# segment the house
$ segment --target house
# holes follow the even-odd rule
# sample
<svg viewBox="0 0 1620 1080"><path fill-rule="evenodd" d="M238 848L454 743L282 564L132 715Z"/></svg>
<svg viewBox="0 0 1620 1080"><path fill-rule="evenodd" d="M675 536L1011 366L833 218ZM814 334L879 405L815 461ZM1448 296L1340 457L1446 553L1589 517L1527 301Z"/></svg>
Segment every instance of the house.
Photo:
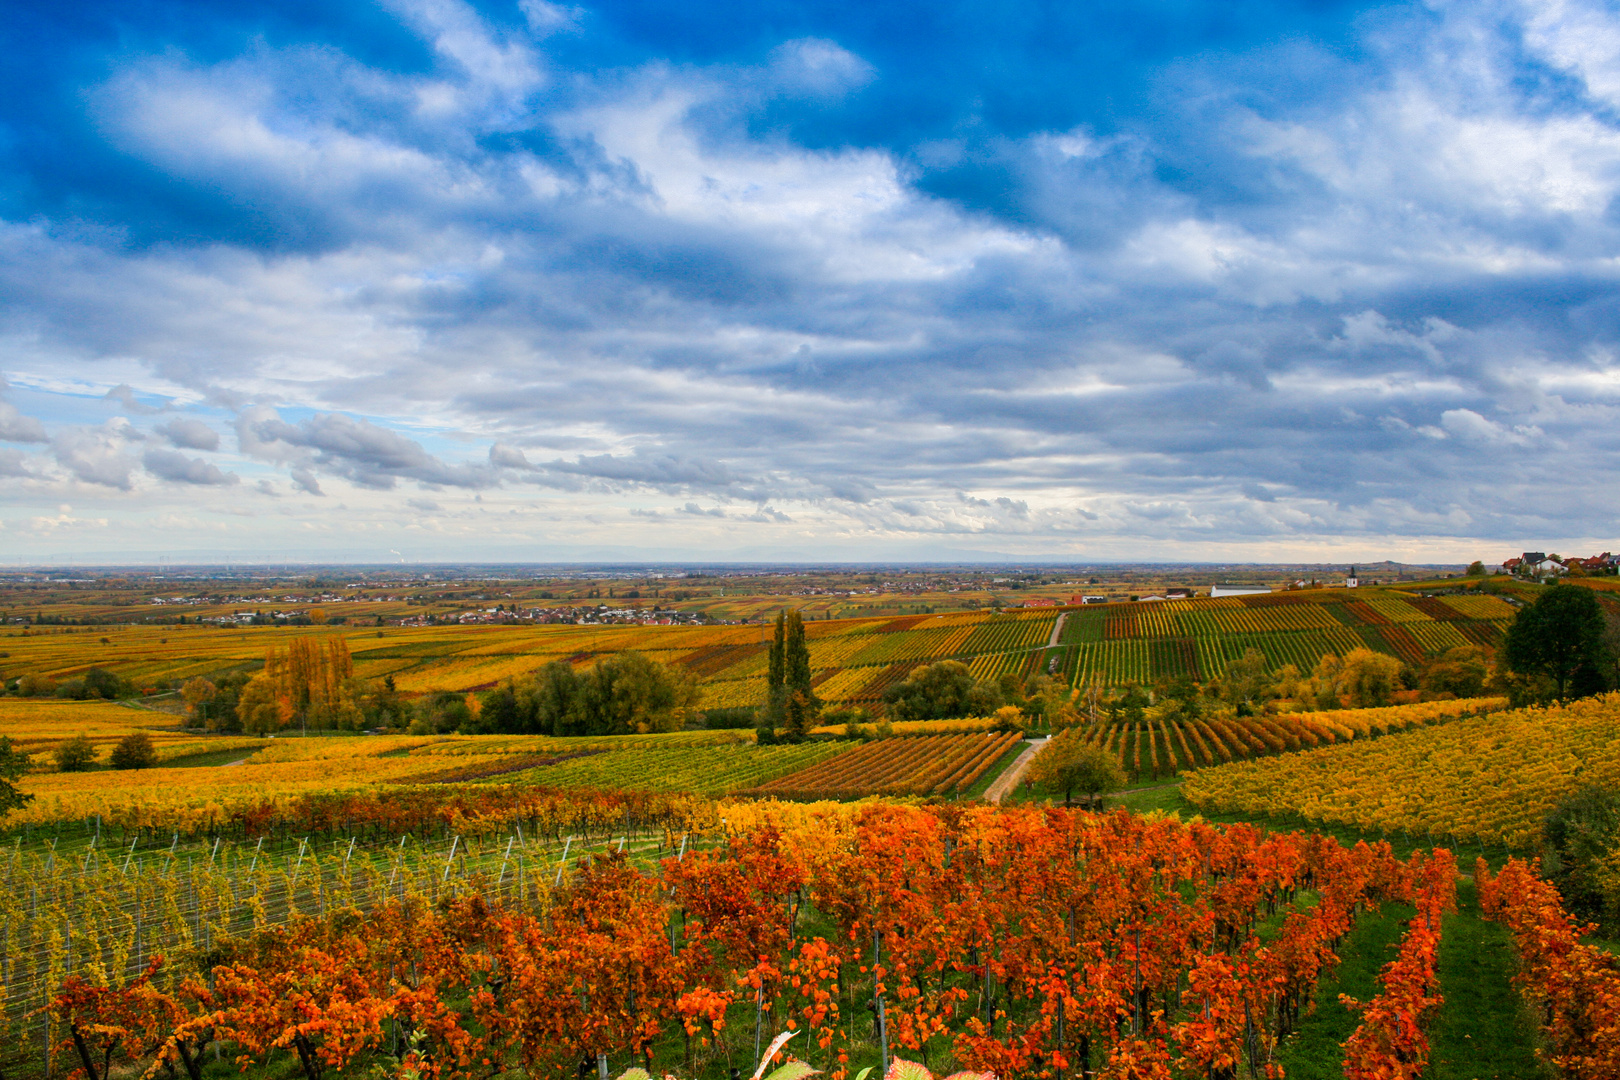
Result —
<svg viewBox="0 0 1620 1080"><path fill-rule="evenodd" d="M1137 597L1137 602L1160 602L1164 601L1168 598L1160 595L1146 595Z"/></svg>
<svg viewBox="0 0 1620 1080"><path fill-rule="evenodd" d="M1519 567L1524 563L1522 557L1513 557L1503 561L1501 565L1502 570L1506 573L1511 574L1515 573Z"/></svg>
<svg viewBox="0 0 1620 1080"><path fill-rule="evenodd" d="M1210 595L1213 599L1225 596L1236 596L1268 594L1272 591L1268 586L1234 585L1219 584L1211 587Z"/></svg>
<svg viewBox="0 0 1620 1080"><path fill-rule="evenodd" d="M1054 607L1059 606L1059 602L1052 598L1038 597L1024 600L1023 608L1037 608Z"/></svg>
<svg viewBox="0 0 1620 1080"><path fill-rule="evenodd" d="M1108 602L1107 597L1096 595L1085 595L1071 598L1071 603L1077 602L1083 604L1104 604Z"/></svg>
<svg viewBox="0 0 1620 1080"><path fill-rule="evenodd" d="M1167 599L1191 599L1196 595L1194 589L1182 587L1167 589L1165 595Z"/></svg>
<svg viewBox="0 0 1620 1080"><path fill-rule="evenodd" d="M1357 588L1359 584L1356 568L1351 566L1345 580L1345 588Z"/></svg>

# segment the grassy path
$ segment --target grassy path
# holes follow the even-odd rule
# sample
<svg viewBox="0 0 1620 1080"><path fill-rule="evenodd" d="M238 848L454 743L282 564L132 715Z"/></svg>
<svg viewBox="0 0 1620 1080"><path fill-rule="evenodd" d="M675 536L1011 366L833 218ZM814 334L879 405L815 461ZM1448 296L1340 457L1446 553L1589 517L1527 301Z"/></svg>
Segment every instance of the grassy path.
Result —
<svg viewBox="0 0 1620 1080"><path fill-rule="evenodd" d="M1553 1080L1535 1056L1536 1031L1511 980L1514 962L1506 931L1480 917L1472 883L1459 885L1459 912L1445 918L1439 967L1444 1004L1428 1025L1432 1056L1425 1080ZM1359 1015L1338 1002L1341 992L1364 1002L1378 994L1377 978L1382 965L1393 959L1413 910L1407 905L1387 904L1380 911L1363 915L1343 944L1339 969L1319 985L1316 1010L1302 1020L1300 1030L1283 1041L1277 1054L1290 1080L1338 1080L1342 1079L1343 1043L1359 1024Z"/></svg>
<svg viewBox="0 0 1620 1080"><path fill-rule="evenodd" d="M1414 915L1414 908L1400 904L1385 904L1379 911L1362 914L1340 949L1341 962L1333 974L1319 983L1315 1010L1302 1019L1299 1030L1282 1041L1277 1054L1289 1080L1343 1080L1343 1043L1354 1031L1361 1018L1338 1001L1342 992L1364 1002L1377 994L1377 977L1381 967L1395 956L1406 922Z"/></svg>
<svg viewBox="0 0 1620 1080"><path fill-rule="evenodd" d="M1507 930L1480 917L1474 884L1465 882L1458 886L1459 913L1447 917L1443 925L1439 969L1444 1005L1430 1026L1431 1064L1428 1076L1436 1080L1548 1080L1553 1074L1535 1058L1536 1030L1517 990L1510 982L1515 963Z"/></svg>

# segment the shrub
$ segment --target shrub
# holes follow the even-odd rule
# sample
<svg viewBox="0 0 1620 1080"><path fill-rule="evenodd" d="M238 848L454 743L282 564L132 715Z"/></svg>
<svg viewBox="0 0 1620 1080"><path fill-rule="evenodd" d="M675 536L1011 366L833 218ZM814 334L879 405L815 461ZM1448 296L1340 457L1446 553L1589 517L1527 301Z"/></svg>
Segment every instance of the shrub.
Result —
<svg viewBox="0 0 1620 1080"><path fill-rule="evenodd" d="M55 750L54 755L58 770L62 772L73 772L86 771L92 767L95 761L95 752L93 746L87 737L80 735L60 744Z"/></svg>

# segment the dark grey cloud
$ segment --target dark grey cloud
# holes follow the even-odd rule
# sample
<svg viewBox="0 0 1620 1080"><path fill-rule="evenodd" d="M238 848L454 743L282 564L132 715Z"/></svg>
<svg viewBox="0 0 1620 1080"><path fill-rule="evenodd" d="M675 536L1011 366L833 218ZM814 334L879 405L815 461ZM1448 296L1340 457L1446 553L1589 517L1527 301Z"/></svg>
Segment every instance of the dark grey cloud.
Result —
<svg viewBox="0 0 1620 1080"><path fill-rule="evenodd" d="M341 476L362 487L383 490L391 489L399 479L411 479L427 485L472 488L493 483L492 473L483 466L471 464L451 465L429 454L419 443L368 421L331 413L322 413L295 424L285 422L270 408L257 408L243 412L236 429L243 453L265 460L297 464L306 475L315 470ZM299 486L309 490L309 485L300 481Z"/></svg>
<svg viewBox="0 0 1620 1080"><path fill-rule="evenodd" d="M294 468L289 475L294 487L307 494L317 496L324 496L324 492L315 476L307 470L299 468Z"/></svg>
<svg viewBox="0 0 1620 1080"><path fill-rule="evenodd" d="M147 450L142 457L142 463L146 471L157 477L171 482L203 486L223 486L239 483L240 477L234 473L223 471L213 464L202 459L189 457L177 451L154 447Z"/></svg>

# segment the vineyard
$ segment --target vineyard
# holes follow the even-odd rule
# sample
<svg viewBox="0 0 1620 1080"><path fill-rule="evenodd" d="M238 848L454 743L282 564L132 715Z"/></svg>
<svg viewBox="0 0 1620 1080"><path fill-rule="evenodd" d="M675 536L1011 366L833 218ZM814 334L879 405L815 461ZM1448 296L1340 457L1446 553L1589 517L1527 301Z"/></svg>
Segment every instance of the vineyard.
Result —
<svg viewBox="0 0 1620 1080"><path fill-rule="evenodd" d="M1189 774L1180 789L1187 799L1204 810L1306 819L1376 832L1402 831L1473 839L1525 850L1536 842L1545 813L1575 784L1620 785L1620 693L1559 706L1493 713L1368 741L1363 740L1255 761L1235 762Z"/></svg>
<svg viewBox="0 0 1620 1080"><path fill-rule="evenodd" d="M1021 734L994 734L927 736L869 742L800 771L739 792L746 795L803 800L861 798L874 795L956 795L973 787L1008 751L1022 742Z"/></svg>
<svg viewBox="0 0 1620 1080"><path fill-rule="evenodd" d="M1073 1075L1148 1076L1276 1073L1276 1048L1310 1010L1315 988L1361 909L1396 899L1438 911L1455 876L1446 852L1401 863L1383 846L1344 848L1328 838L1044 810L787 807L758 803L728 807L725 827L690 845L660 837L665 858L653 864L607 843L587 859L512 856L524 838L482 848L464 873L453 850L439 871L431 859L355 852L340 840L316 856L303 845L255 868L246 849L180 873L156 856L132 877L100 867L40 870L48 899L9 894L28 944L8 949L7 988L29 996L55 985L47 1029L12 1012L11 1054L39 1059L48 1044L60 1073L79 1065L87 1042L114 1063L160 1057L184 1066L224 1058L261 1071L280 1047L310 1077L332 1072L445 1077L574 1076L582 1060L614 1075L628 1067L722 1076L729 1061L753 1061L776 1031L804 1031L793 1052L840 1080L861 1063L901 1056L1017 1076L1046 1063ZM1346 1066L1381 1076L1409 1060L1370 1026L1408 1001L1406 983L1392 978L1347 1052ZM225 960L200 979L188 941ZM221 952L228 929L262 928ZM364 921L345 914L354 902L371 905ZM159 943L174 950L164 964L152 956ZM306 917L275 928L295 908Z"/></svg>
<svg viewBox="0 0 1620 1080"><path fill-rule="evenodd" d="M1314 713L1240 717L1224 714L1187 718L1152 709L1145 720L1118 721L1101 718L1085 726L1084 741L1114 756L1127 776L1138 779L1179 775L1182 771L1323 746L1424 726L1506 707L1506 699L1494 698L1431 702L1358 710L1333 710Z"/></svg>
<svg viewBox="0 0 1620 1080"><path fill-rule="evenodd" d="M834 741L755 747L751 732L699 731L664 735L564 738L525 736L395 736L277 739L229 768L155 768L138 770L30 774L21 784L36 800L7 818L7 825L29 827L98 817L119 827L173 830L188 834L212 829L267 801L286 806L304 797L375 792L406 785L519 781L549 788L611 788L616 790L685 791L714 795L758 785L837 753L849 744Z"/></svg>
<svg viewBox="0 0 1620 1080"><path fill-rule="evenodd" d="M205 752L240 750L243 756L267 744L259 739L222 739L174 730L177 717L165 713L107 701L37 700L0 697L0 735L9 738L16 749L42 758L66 739L81 735L90 742L98 758L104 761L112 747L126 736L140 732L150 736L159 761L170 761Z"/></svg>
<svg viewBox="0 0 1620 1080"><path fill-rule="evenodd" d="M1311 590L1211 599L856 619L823 619L806 622L814 689L824 702L871 703L918 665L949 658L967 663L976 679L1055 672L1075 686L1150 683L1162 677L1217 678L1250 647L1260 650L1273 670L1289 664L1308 672L1322 655L1366 647L1415 664L1455 646L1496 643L1515 609L1497 596L1473 593L1427 597L1397 589ZM468 625L441 627L307 627L298 634L344 636L361 680L392 678L400 693L486 689L559 660L584 666L605 655L633 649L689 669L703 681L707 707L758 705L765 698L768 626ZM141 687L256 668L288 632L272 628L228 629L182 626L106 628L104 633L37 632L7 636L0 671L7 679L30 673L66 680L99 666Z"/></svg>
<svg viewBox="0 0 1620 1080"><path fill-rule="evenodd" d="M779 1031L800 1032L789 1051L836 1080L899 1060L1021 1077L1175 1080L1277 1077L1341 951L1373 966L1340 1002L1333 1069L1354 1080L1446 1075L1443 970L1460 903L1451 845L1533 850L1548 810L1578 785L1620 789L1620 693L1534 710L1484 698L1238 718L1206 697L1109 698L1086 690L1171 676L1210 680L1253 647L1272 670L1367 646L1415 663L1454 646L1496 642L1515 609L1497 595L1316 589L1206 600L806 622L813 689L825 703L873 702L923 664L956 658L977 678L1055 672L1076 687L1061 715L1137 781L1182 778L1126 800L1359 831L1366 842L1163 816L986 806L980 793L1026 744L988 718L826 725L805 743L757 745L751 728L614 736L353 734L253 739L181 731L177 703L0 698L0 732L40 763L65 738L83 733L99 756L131 732L151 734L159 759L151 769L27 773L17 782L35 801L7 816L0 915L0 1076L140 1075L465 1078L616 1076L630 1068L698 1080L740 1076ZM401 694L486 687L558 659L580 667L629 648L693 672L712 705L763 701L769 650L761 626L493 626L311 629L301 649L350 654L361 679L390 675ZM1479 906L1519 957L1517 980L1555 1066L1572 1080L1606 1080L1620 1069L1620 976L1529 863L1511 858L1499 874L1477 865ZM184 627L8 636L4 670L68 677L97 665L140 684L256 666L288 633ZM1401 915L1357 924L1360 914L1393 902ZM1400 833L1406 860L1374 837Z"/></svg>

